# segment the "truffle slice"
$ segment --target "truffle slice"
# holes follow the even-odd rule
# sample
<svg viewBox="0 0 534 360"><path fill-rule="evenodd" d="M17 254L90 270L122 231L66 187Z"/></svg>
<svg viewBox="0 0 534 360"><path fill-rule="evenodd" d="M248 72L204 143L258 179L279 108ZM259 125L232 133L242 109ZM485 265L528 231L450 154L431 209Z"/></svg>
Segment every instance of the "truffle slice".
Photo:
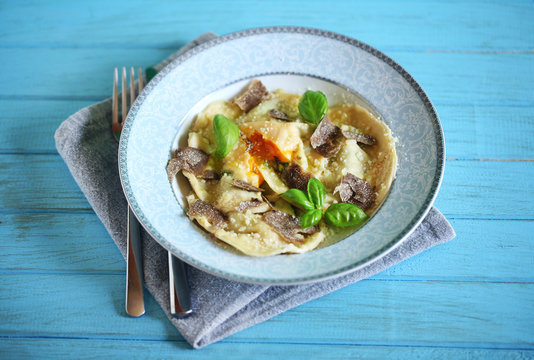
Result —
<svg viewBox="0 0 534 360"><path fill-rule="evenodd" d="M258 199L253 199L249 201L244 201L239 204L235 209L240 212L243 212L250 209L253 213L262 213L267 211L270 209L270 205Z"/></svg>
<svg viewBox="0 0 534 360"><path fill-rule="evenodd" d="M292 162L285 170L283 173L283 179L289 188L294 188L299 189L306 192L307 190L307 185L312 175L302 170L302 168L297 164Z"/></svg>
<svg viewBox="0 0 534 360"><path fill-rule="evenodd" d="M375 194L373 189L369 183L361 179L350 173L347 173L342 179L341 183L335 188L334 193L339 192L340 196L342 202L351 203L358 206L363 210L368 210L373 204L375 200Z"/></svg>
<svg viewBox="0 0 534 360"><path fill-rule="evenodd" d="M187 213L188 216L193 218L197 217L202 216L206 217L209 222L215 227L219 227L223 223L226 221L226 216L220 211L214 207L211 203L200 200L198 200L191 204L188 212Z"/></svg>
<svg viewBox="0 0 534 360"><path fill-rule="evenodd" d="M277 119L284 121L291 121L291 120L288 116L288 115L281 111L276 109L272 109L269 111L269 115L274 118Z"/></svg>
<svg viewBox="0 0 534 360"><path fill-rule="evenodd" d="M342 133L345 138L349 139L353 139L357 141L359 143L367 145L373 145L376 143L376 139L372 136L367 134L360 134L350 131L346 130L342 130Z"/></svg>
<svg viewBox="0 0 534 360"><path fill-rule="evenodd" d="M312 135L310 139L310 143L313 148L320 154L324 157L328 158L334 156L340 150L341 144L339 141L339 137L341 134L341 129L333 123L325 116L319 124Z"/></svg>
<svg viewBox="0 0 534 360"><path fill-rule="evenodd" d="M312 234L318 231L319 227L315 225L306 229L302 229L299 218L297 217L278 210L272 210L263 214L262 219L276 231L283 238L287 241L293 243L301 243L305 240L303 234Z"/></svg>
<svg viewBox="0 0 534 360"><path fill-rule="evenodd" d="M233 100L238 107L245 112L249 112L253 108L259 104L262 100L268 93L266 88L260 80L253 79L249 84L245 92L240 95Z"/></svg>
<svg viewBox="0 0 534 360"><path fill-rule="evenodd" d="M200 177L203 179L208 180L218 180L220 179L220 175L216 172L211 170L205 170Z"/></svg>
<svg viewBox="0 0 534 360"><path fill-rule="evenodd" d="M201 176L206 165L209 159L209 155L203 151L199 149L191 147L187 147L183 149L178 149L175 153L174 157L170 159L167 165L167 173L169 178L172 182L173 177L181 170L185 170L191 172L197 176Z"/></svg>
<svg viewBox="0 0 534 360"><path fill-rule="evenodd" d="M265 190L261 188L260 188L246 182L239 180L235 180L231 182L231 185L237 188L249 191L258 192L262 192Z"/></svg>

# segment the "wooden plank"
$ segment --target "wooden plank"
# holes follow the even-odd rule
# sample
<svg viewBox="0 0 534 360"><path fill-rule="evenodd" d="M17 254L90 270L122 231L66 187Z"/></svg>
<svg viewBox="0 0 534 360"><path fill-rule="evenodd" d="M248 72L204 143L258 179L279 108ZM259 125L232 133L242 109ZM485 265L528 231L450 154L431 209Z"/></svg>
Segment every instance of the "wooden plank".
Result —
<svg viewBox="0 0 534 360"><path fill-rule="evenodd" d="M0 155L0 209L38 209L51 211L80 210L91 210L90 206L83 194L76 184L67 167L58 155L33 155Z"/></svg>
<svg viewBox="0 0 534 360"><path fill-rule="evenodd" d="M534 233L534 221L528 221L449 219L457 234L456 238L445 244L433 248L421 254L399 264L373 277L384 280L399 278L409 280L420 280L431 279L435 280L490 281L534 282L534 251L532 247L532 233Z"/></svg>
<svg viewBox="0 0 534 360"><path fill-rule="evenodd" d="M17 213L13 214L0 214L0 238L8 240L0 243L0 251L4 256L0 257L0 271L13 270L11 271L58 272L86 271L93 273L116 273L124 276L125 266L123 258L102 224L94 213L79 214L68 213L37 214L31 213Z"/></svg>
<svg viewBox="0 0 534 360"><path fill-rule="evenodd" d="M384 282L364 281L359 284L342 289L339 294L335 293L319 300L305 305L283 314L284 318L272 325L271 330L284 339L298 339L298 337L320 341L321 336L345 339L358 339L357 343L417 346L432 343L437 345L487 347L515 347L521 344L530 349L534 344L534 315L531 310L534 305L533 284L416 281L412 282ZM298 323L298 332L284 324L285 321ZM252 328L250 332L259 331L262 329ZM337 314L330 320L326 320L332 314ZM252 334L251 339L258 335Z"/></svg>
<svg viewBox="0 0 534 360"><path fill-rule="evenodd" d="M99 98L103 99L110 96L112 91L113 68L123 66L140 66L144 68L156 64L175 51L168 49L89 49L5 48L0 48L0 56L6 66L13 66L9 72L4 72L0 82L1 91L0 97L9 100L14 98L31 99L42 97L49 99L67 99L82 100ZM52 79L55 81L44 81L40 79ZM33 57L40 58L38 62L34 61Z"/></svg>
<svg viewBox="0 0 534 360"><path fill-rule="evenodd" d="M0 257L0 273L19 273L23 274L88 272L94 274L105 273L124 274L124 260L95 214L45 214L18 213L0 215L0 238L9 240L0 243L0 251L4 256ZM452 219L451 222L457 233L457 238L446 244L436 247L397 265L373 277L374 280L444 280L534 282L534 249L531 245L531 235L534 231L534 221L529 221Z"/></svg>
<svg viewBox="0 0 534 360"><path fill-rule="evenodd" d="M447 157L465 159L488 158L513 158L517 159L534 158L534 106L492 106L470 105L454 105L440 104L436 106L444 129L447 151ZM56 153L53 134L62 121L78 110L94 102L90 100L75 101L63 100L0 100L0 152L8 153L35 152Z"/></svg>
<svg viewBox="0 0 534 360"><path fill-rule="evenodd" d="M534 159L534 107L526 106L491 106L469 105L450 105L440 104L436 106L444 131L445 136L447 157L463 159L489 158L494 159Z"/></svg>
<svg viewBox="0 0 534 360"><path fill-rule="evenodd" d="M534 185L531 180L534 173L534 162L456 161L448 161L442 186L436 204L447 215L457 217L511 219L534 219ZM73 180L61 158L56 155L31 155L26 154L0 155L0 209L36 210L58 210L89 209L89 204ZM515 191L509 192L511 186Z"/></svg>
<svg viewBox="0 0 534 360"><path fill-rule="evenodd" d="M495 359L502 360L523 359L534 357L534 351L518 349L498 349L414 347L332 344L333 345L298 343L291 344L277 343L240 343L223 341L200 350L192 352L186 343L179 341L139 341L94 339L46 338L10 338L0 340L0 349L6 358L14 359L25 359L32 358L47 359L70 358L74 359L117 358L123 358L127 353L128 359L164 358L197 359L253 359L257 360L278 358L281 354L291 354L291 359L409 359Z"/></svg>
<svg viewBox="0 0 534 360"><path fill-rule="evenodd" d="M111 92L111 76L114 66L133 65L145 67L155 64L173 52L171 49L134 49L128 48L94 49L0 48L0 54L5 68L11 69L0 78L0 98L5 99L20 98L24 99L31 95L48 99L69 97L73 99L98 98L108 97ZM531 54L507 53L503 54L410 52L402 51L391 51L387 53L407 69L428 93L431 99L438 104L472 104L501 105L520 104L533 106L534 102L534 62ZM37 79L52 78L55 81L41 81ZM36 63L34 57L43 60Z"/></svg>
<svg viewBox="0 0 534 360"><path fill-rule="evenodd" d="M162 310L153 298L145 293L145 301L146 315L140 318L129 318L124 310L125 280L124 274L92 275L88 274L74 275L51 275L47 274L19 275L2 275L0 281L3 285L1 300L3 310L9 303L14 312L2 312L0 330L0 334L23 335L31 334L52 335L60 333L80 336L101 333L110 338L128 338L134 329L146 329L147 339L183 339L166 318ZM17 279L22 282L16 284Z"/></svg>
<svg viewBox="0 0 534 360"><path fill-rule="evenodd" d="M377 281L365 280L284 313L271 320L233 335L227 340L241 342L311 343L389 346L423 346L491 348L516 348L520 343L522 348L534 349L534 283L415 281ZM5 337L55 337L146 340L156 341L181 339L152 299L147 300L147 315L138 319L127 318L124 313L124 277L111 275L25 275L13 274L0 277L2 318L0 322L0 336Z"/></svg>
<svg viewBox="0 0 534 360"><path fill-rule="evenodd" d="M59 1L43 3L34 1L14 1L3 4L0 14L3 26L0 30L0 37L4 46L60 46L81 47L86 46L101 47L119 45L126 46L168 46L180 41L187 41L202 32L209 30L222 34L253 27L291 24L300 26L317 27L335 31L357 38L379 48L395 48L457 50L500 50L531 51L534 46L531 21L534 16L534 9L531 3L526 1L502 1L483 2L433 1L402 3L395 1L363 1L356 4L347 0L336 2L335 6L325 6L324 1L314 0L306 1L306 7L295 1L252 2L244 0L221 3L213 0L190 2L165 1L157 6L148 6L141 0L115 4L101 0L77 5L70 1Z"/></svg>
<svg viewBox="0 0 534 360"><path fill-rule="evenodd" d="M96 101L88 100L75 101L63 100L53 101L33 100L0 100L0 152L8 153L17 152L57 153L54 140L54 133L63 120L80 109L90 105Z"/></svg>
<svg viewBox="0 0 534 360"><path fill-rule="evenodd" d="M487 218L504 219L534 219L534 184L531 180L534 173L534 162L486 161L447 161L443 183L435 203L440 210L451 217Z"/></svg>
<svg viewBox="0 0 534 360"><path fill-rule="evenodd" d="M460 104L509 105L513 104L530 105L534 104L534 86L531 82L534 78L534 65L532 54L490 54L468 53L431 53L387 52L390 56L406 69L419 83L427 93L432 101L437 104Z"/></svg>

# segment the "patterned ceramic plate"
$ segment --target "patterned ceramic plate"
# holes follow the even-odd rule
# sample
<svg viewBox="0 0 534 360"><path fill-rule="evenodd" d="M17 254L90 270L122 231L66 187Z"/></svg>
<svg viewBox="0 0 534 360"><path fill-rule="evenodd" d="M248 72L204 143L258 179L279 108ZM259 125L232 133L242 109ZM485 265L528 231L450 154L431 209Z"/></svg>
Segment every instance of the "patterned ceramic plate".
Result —
<svg viewBox="0 0 534 360"><path fill-rule="evenodd" d="M145 89L131 109L121 137L119 156L121 181L129 203L142 224L157 241L187 263L216 275L245 282L280 284L293 284L329 278L355 270L384 255L402 242L422 220L433 203L441 182L444 166L444 138L436 111L425 93L413 78L400 66L381 52L352 38L321 30L297 27L272 27L244 31L220 37L197 47L178 58L158 74ZM214 241L185 215L182 191L185 183L173 188L168 182L165 167L172 151L182 139L195 115L209 102L219 99L230 99L252 78L260 78L270 90L281 88L287 91L301 93L309 88L325 91L331 104L336 103L337 96L349 96L379 116L388 124L397 140L398 171L389 195L376 214L357 232L336 244L304 254L254 258L231 251Z"/></svg>

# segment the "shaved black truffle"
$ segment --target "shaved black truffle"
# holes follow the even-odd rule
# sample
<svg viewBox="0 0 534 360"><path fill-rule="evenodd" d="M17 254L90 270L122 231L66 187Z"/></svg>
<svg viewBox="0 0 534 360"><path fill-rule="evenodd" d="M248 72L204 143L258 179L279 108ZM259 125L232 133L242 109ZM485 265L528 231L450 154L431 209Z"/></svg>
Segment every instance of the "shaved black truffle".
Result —
<svg viewBox="0 0 534 360"><path fill-rule="evenodd" d="M202 216L206 217L210 224L218 228L222 223L226 222L226 216L220 211L214 207L211 203L200 200L198 200L191 204L189 210L186 214L190 217L197 217Z"/></svg>
<svg viewBox="0 0 534 360"><path fill-rule="evenodd" d="M375 194L373 189L369 183L348 172L342 179L341 183L334 189L334 194L338 191L342 202L351 203L358 206L363 210L369 209L373 204L375 200Z"/></svg>
<svg viewBox="0 0 534 360"><path fill-rule="evenodd" d="M203 151L199 149L191 147L187 147L183 149L178 149L175 153L173 158L171 158L167 165L167 173L170 180L172 180L177 173L181 170L185 170L190 172L198 176L202 175L205 167L209 159L209 155Z"/></svg>
<svg viewBox="0 0 534 360"><path fill-rule="evenodd" d="M373 145L376 143L376 139L372 136L367 134L359 134L355 132L346 130L342 130L342 133L345 138L349 139L353 139L355 140L359 143L367 145Z"/></svg>
<svg viewBox="0 0 534 360"><path fill-rule="evenodd" d="M281 111L276 109L272 109L269 111L269 115L274 118L279 120L286 121L291 121L291 120L288 116L288 115Z"/></svg>
<svg viewBox="0 0 534 360"><path fill-rule="evenodd" d="M260 188L246 182L239 180L235 180L231 182L231 185L237 188L238 188L249 191L258 192L262 192L265 190L261 188Z"/></svg>
<svg viewBox="0 0 534 360"><path fill-rule="evenodd" d="M262 219L269 225L285 240L292 243L302 243L305 238L300 234L312 234L320 230L317 225L303 229L302 229L299 218L290 214L277 210L272 210L263 214Z"/></svg>
<svg viewBox="0 0 534 360"><path fill-rule="evenodd" d="M299 165L295 163L291 163L285 170L283 173L283 179L289 188L294 188L299 189L306 192L307 190L307 185L312 175L304 171Z"/></svg>
<svg viewBox="0 0 534 360"><path fill-rule="evenodd" d="M220 175L216 172L211 170L205 170L200 177L201 178L207 180L218 180L220 179Z"/></svg>
<svg viewBox="0 0 534 360"><path fill-rule="evenodd" d="M266 203L258 199L253 199L249 201L244 201L239 204L235 209L240 212L243 212L250 209L255 213L266 212L269 208ZM261 205L266 205L264 206Z"/></svg>
<svg viewBox="0 0 534 360"><path fill-rule="evenodd" d="M341 134L341 129L333 123L325 116L321 121L315 130L310 139L310 144L318 153L327 158L331 157L337 154L340 149L341 145L339 138Z"/></svg>
<svg viewBox="0 0 534 360"><path fill-rule="evenodd" d="M234 103L242 110L245 112L249 112L253 108L259 104L262 100L268 93L267 89L262 82L254 78L249 84L246 90L240 95L234 99Z"/></svg>

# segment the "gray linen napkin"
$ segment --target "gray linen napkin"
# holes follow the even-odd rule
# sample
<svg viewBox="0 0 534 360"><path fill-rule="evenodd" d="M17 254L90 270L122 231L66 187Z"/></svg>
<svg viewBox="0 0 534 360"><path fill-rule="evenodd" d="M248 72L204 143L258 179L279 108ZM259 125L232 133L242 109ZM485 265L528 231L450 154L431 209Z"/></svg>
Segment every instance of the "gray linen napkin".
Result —
<svg viewBox="0 0 534 360"><path fill-rule="evenodd" d="M294 307L375 274L433 246L448 241L455 236L454 230L438 210L433 207L422 223L407 240L386 256L359 270L337 278L303 285L283 286L270 286L249 284L231 281L208 274L193 267L187 266L194 314L184 319L173 319L169 313L169 305L167 252L143 230L143 256L146 287L163 309L172 323L193 347L200 348L274 316ZM124 256L126 247L126 233L127 203L123 194L118 173L117 155L118 147L110 131L111 100L104 101L80 110L64 121L55 133L56 146L77 183ZM156 67L157 71L179 55L201 43L217 36L206 32Z"/></svg>

